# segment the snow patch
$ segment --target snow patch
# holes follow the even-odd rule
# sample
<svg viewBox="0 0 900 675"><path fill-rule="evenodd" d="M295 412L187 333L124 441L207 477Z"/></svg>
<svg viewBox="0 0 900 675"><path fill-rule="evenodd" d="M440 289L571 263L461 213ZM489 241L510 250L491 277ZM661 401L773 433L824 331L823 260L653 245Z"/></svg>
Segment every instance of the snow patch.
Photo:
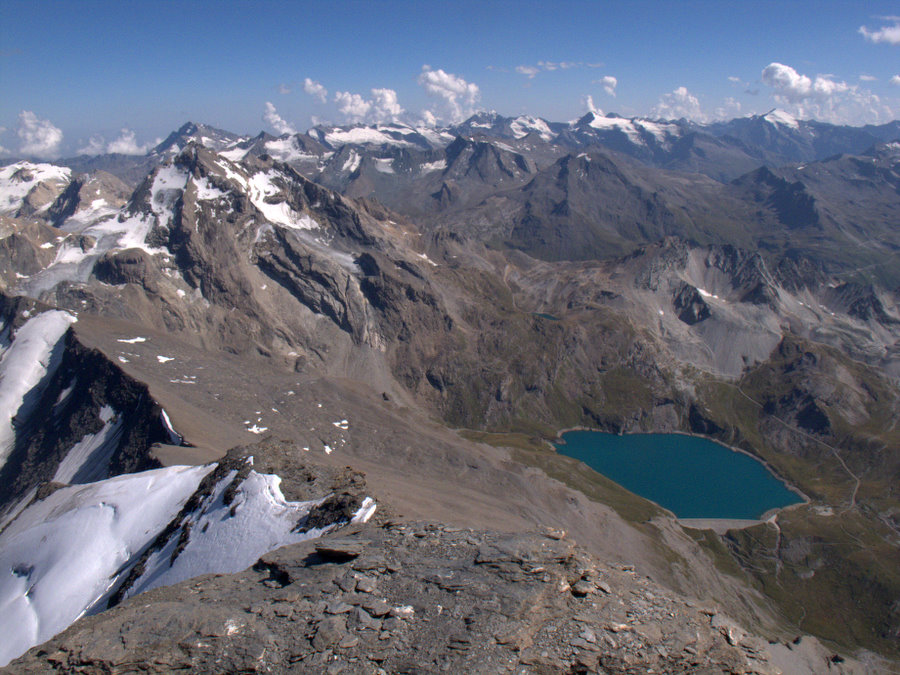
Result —
<svg viewBox="0 0 900 675"><path fill-rule="evenodd" d="M177 432L175 430L165 409L161 409L161 413L160 416L168 435L170 444L180 446L183 441L183 436Z"/></svg>
<svg viewBox="0 0 900 675"><path fill-rule="evenodd" d="M421 166L421 173L428 173L436 171L442 171L447 168L447 164L446 159L441 159L434 162L424 163Z"/></svg>
<svg viewBox="0 0 900 675"><path fill-rule="evenodd" d="M388 174L393 174L395 173L394 169L392 165L393 159L389 158L383 159L375 159L375 168L378 172Z"/></svg>
<svg viewBox="0 0 900 675"><path fill-rule="evenodd" d="M133 344L145 342L148 339L144 337L136 337L132 338L122 339L117 339L117 342L125 343L129 344Z"/></svg>
<svg viewBox="0 0 900 675"><path fill-rule="evenodd" d="M355 171L359 166L361 161L361 156L357 153L355 151L351 151L347 159L341 169L342 172L346 172L351 173Z"/></svg>
<svg viewBox="0 0 900 675"><path fill-rule="evenodd" d="M57 348L69 326L77 319L66 311L51 310L30 318L13 333L11 342L0 353L0 466L4 465L15 440L14 415L31 412L22 410L26 394L39 385L46 376L53 373L58 366L61 353Z"/></svg>
<svg viewBox="0 0 900 675"><path fill-rule="evenodd" d="M102 407L98 416L103 423L101 430L94 434L87 434L71 448L57 468L53 481L62 483L81 484L89 483L107 478L109 463L120 442L123 429L123 420L109 405Z"/></svg>

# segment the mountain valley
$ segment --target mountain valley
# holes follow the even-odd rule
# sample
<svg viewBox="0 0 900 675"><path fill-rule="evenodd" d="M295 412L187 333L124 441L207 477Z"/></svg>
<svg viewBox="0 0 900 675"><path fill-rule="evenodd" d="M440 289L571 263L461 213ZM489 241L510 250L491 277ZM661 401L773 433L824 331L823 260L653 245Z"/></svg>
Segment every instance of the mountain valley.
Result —
<svg viewBox="0 0 900 675"><path fill-rule="evenodd" d="M247 137L189 122L145 155L82 156L46 165L22 159L0 168L0 562L11 569L0 593L1 622L22 627L13 649L0 653L12 672L122 672L137 662L158 673L176 668L289 672L594 672L889 672L900 663L900 281L900 123L854 128L805 121L777 112L710 125L590 114L569 124L484 113L442 129L395 124L315 127L306 133ZM573 429L699 434L760 459L805 500L739 528L691 525L554 450L549 441ZM65 593L59 565L74 553L101 561L61 617L46 609ZM109 530L95 554L67 531ZM158 480L173 492L136 498Z"/></svg>

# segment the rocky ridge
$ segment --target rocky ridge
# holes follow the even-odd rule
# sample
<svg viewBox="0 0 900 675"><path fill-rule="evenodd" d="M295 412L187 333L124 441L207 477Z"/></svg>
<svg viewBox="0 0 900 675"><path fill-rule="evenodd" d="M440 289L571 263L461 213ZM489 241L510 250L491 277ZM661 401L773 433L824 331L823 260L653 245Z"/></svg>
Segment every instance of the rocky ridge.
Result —
<svg viewBox="0 0 900 675"><path fill-rule="evenodd" d="M139 662L143 672L199 671L373 673L451 672L616 673L781 673L771 646L718 612L678 598L629 567L606 565L581 550L561 531L512 535L443 526L434 523L382 520L379 526L350 527L334 537L287 547L261 557L250 571L226 577L207 577L152 591L99 616L88 618L10 665L8 672L117 672ZM819 647L815 653L817 665L833 673L855 672L861 665L842 662Z"/></svg>

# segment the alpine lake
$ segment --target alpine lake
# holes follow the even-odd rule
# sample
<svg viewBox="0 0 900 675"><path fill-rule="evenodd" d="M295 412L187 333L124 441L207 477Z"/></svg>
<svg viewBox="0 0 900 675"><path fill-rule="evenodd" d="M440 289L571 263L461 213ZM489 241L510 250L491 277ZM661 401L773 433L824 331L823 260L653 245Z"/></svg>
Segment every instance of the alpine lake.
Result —
<svg viewBox="0 0 900 675"><path fill-rule="evenodd" d="M591 431L568 431L561 435L561 442L555 445L558 453L577 459L630 491L656 503L683 519L758 519L766 512L801 502L801 497L791 490L759 461L750 456L705 438L680 434L634 434L620 435Z"/></svg>

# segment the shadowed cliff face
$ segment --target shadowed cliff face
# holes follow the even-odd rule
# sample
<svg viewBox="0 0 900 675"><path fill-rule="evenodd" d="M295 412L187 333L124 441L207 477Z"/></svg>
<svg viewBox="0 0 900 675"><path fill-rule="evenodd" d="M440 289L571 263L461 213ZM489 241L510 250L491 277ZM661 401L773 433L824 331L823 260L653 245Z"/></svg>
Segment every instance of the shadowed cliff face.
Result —
<svg viewBox="0 0 900 675"><path fill-rule="evenodd" d="M15 437L14 444L0 471L0 510L5 510L38 486L49 482L86 483L117 475L145 470L160 465L149 455L153 443L180 443L178 436L164 420L162 409L153 399L146 385L127 375L99 351L87 348L79 341L72 330L67 330L51 348L46 372L34 388L26 393L14 421ZM41 308L26 300L3 298L4 310L8 317L6 326L13 331L22 323L22 311L33 317L40 316Z"/></svg>

